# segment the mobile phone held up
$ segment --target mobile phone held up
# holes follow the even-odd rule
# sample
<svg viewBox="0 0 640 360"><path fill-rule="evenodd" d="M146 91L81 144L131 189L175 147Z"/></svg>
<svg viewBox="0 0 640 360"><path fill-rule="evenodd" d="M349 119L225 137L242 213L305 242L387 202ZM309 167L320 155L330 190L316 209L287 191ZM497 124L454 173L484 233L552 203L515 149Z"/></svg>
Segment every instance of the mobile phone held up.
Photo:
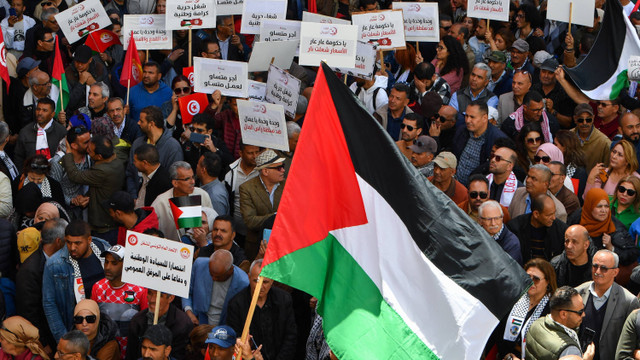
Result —
<svg viewBox="0 0 640 360"><path fill-rule="evenodd" d="M200 134L195 132L191 132L190 137L190 141L193 143L198 143L202 144L206 140L208 136L203 134Z"/></svg>

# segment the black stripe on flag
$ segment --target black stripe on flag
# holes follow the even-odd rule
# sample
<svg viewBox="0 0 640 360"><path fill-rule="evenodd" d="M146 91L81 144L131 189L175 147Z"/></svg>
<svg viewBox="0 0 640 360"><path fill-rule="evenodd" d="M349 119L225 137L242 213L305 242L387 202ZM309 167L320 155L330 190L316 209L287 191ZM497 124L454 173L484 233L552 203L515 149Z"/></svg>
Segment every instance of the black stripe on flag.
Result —
<svg viewBox="0 0 640 360"><path fill-rule="evenodd" d="M530 279L518 264L478 225L458 208L447 196L426 180L401 153L387 133L369 113L359 103L351 91L341 82L327 65L322 64L330 92L338 114L356 173L375 189L393 209L404 223L419 248L441 271L479 300L500 320L531 284ZM419 274L407 274L407 278L419 282Z"/></svg>
<svg viewBox="0 0 640 360"><path fill-rule="evenodd" d="M191 196L184 196L171 198L169 199L173 204L179 208L183 207L192 206L200 206L201 204L201 195L193 195Z"/></svg>

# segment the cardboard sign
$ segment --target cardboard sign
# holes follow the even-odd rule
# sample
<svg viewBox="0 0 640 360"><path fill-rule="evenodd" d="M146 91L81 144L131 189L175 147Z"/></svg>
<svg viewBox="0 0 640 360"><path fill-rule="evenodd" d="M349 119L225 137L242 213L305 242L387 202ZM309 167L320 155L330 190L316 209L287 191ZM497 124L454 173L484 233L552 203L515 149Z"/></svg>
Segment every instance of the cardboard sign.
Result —
<svg viewBox="0 0 640 360"><path fill-rule="evenodd" d="M299 48L301 21L283 20L265 20L261 22L260 29L260 41L264 42L287 41L297 41L298 44L295 55L299 55Z"/></svg>
<svg viewBox="0 0 640 360"><path fill-rule="evenodd" d="M592 27L594 20L595 0L548 0L547 17L549 20L553 20L585 26ZM573 18L569 22L570 8L570 3L573 3L571 14Z"/></svg>
<svg viewBox="0 0 640 360"><path fill-rule="evenodd" d="M101 29L111 25L111 21L99 0L87 0L77 4L66 10L55 15L56 21L70 43L74 43L88 35L92 31Z"/></svg>
<svg viewBox="0 0 640 360"><path fill-rule="evenodd" d="M191 272L194 249L192 245L131 231L127 231L122 274L122 281L147 288L182 297L188 297L191 277Z"/></svg>
<svg viewBox="0 0 640 360"><path fill-rule="evenodd" d="M413 2L393 2L393 9L399 9L403 10L405 36L407 41L439 42L439 12L437 3Z"/></svg>
<svg viewBox="0 0 640 360"><path fill-rule="evenodd" d="M325 61L329 66L351 68L355 67L355 62L358 32L358 28L354 25L323 24L317 23L303 23L301 29L301 36L299 64L305 66L319 66L321 61Z"/></svg>
<svg viewBox="0 0 640 360"><path fill-rule="evenodd" d="M282 105L243 100L237 100L237 105L241 129L242 143L263 147L281 150L285 151L289 151L288 138L286 128L286 121L284 115L284 110Z"/></svg>
<svg viewBox="0 0 640 360"><path fill-rule="evenodd" d="M267 71L273 58L273 64L281 68L290 69L294 57L299 46L299 41L279 41L276 47L272 42L254 42L253 50L249 59L248 68L250 72L259 71Z"/></svg>
<svg viewBox="0 0 640 360"><path fill-rule="evenodd" d="M301 81L295 77L281 69L273 65L271 65L269 69L267 82L266 85L266 93L265 100L272 103L282 105L287 115L293 118L295 115L297 104L300 94Z"/></svg>
<svg viewBox="0 0 640 360"><path fill-rule="evenodd" d="M628 60L628 74L629 80L634 81L640 81L640 56L630 56Z"/></svg>
<svg viewBox="0 0 640 360"><path fill-rule="evenodd" d="M380 50L404 49L406 45L405 42L404 23L402 10L385 10L381 11L377 11L361 13L354 13L352 16L352 23L358 26L358 40L369 42L377 42Z"/></svg>
<svg viewBox="0 0 640 360"><path fill-rule="evenodd" d="M287 0L244 0L242 15L241 32L243 34L260 34L260 25L263 20L284 20L286 16L287 4Z"/></svg>
<svg viewBox="0 0 640 360"><path fill-rule="evenodd" d="M215 0L166 0L166 6L165 21L167 30L175 30L209 28L216 24L216 15Z"/></svg>
<svg viewBox="0 0 640 360"><path fill-rule="evenodd" d="M216 0L217 12L217 16L242 14L243 4L244 0Z"/></svg>
<svg viewBox="0 0 640 360"><path fill-rule="evenodd" d="M348 25L352 23L347 20L323 15L304 11L303 12L302 22L307 22L323 23L334 24L339 24Z"/></svg>
<svg viewBox="0 0 640 360"><path fill-rule="evenodd" d="M357 45L355 66L352 68L345 68L331 67L334 71L368 80L373 79L376 59L376 53L377 49L374 44L358 41Z"/></svg>
<svg viewBox="0 0 640 360"><path fill-rule="evenodd" d="M127 34L123 37L124 43L124 48L127 48L130 37L128 34L133 33L137 49L142 50L169 49L173 49L172 31L166 29L165 24L165 15L152 14L154 15L124 15L123 34Z"/></svg>
<svg viewBox="0 0 640 360"><path fill-rule="evenodd" d="M248 97L250 100L259 101L261 101L259 102L265 101L266 91L266 83L259 82L251 80L249 80L249 84Z"/></svg>
<svg viewBox="0 0 640 360"><path fill-rule="evenodd" d="M501 21L509 21L509 12L510 0L468 0L467 15L471 17Z"/></svg>
<svg viewBox="0 0 640 360"><path fill-rule="evenodd" d="M246 98L248 93L248 70L246 62L231 61L194 57L194 91L210 94L216 90L220 90L223 96Z"/></svg>

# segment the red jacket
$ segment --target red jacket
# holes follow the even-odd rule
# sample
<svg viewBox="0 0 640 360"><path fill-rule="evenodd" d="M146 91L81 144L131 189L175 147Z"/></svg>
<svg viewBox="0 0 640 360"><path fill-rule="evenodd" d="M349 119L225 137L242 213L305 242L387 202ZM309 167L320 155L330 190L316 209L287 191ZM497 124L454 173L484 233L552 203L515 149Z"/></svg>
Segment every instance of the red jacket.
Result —
<svg viewBox="0 0 640 360"><path fill-rule="evenodd" d="M135 212L138 216L138 222L130 229L128 229L123 226L119 226L118 239L118 245L125 246L125 242L126 234L127 230L130 230L142 233L146 230L150 228L158 229L159 225L159 221L156 213L154 208L149 206L150 207L143 207L135 210Z"/></svg>
<svg viewBox="0 0 640 360"><path fill-rule="evenodd" d="M239 118L231 109L229 109L215 115L215 129L222 129L223 139L225 144L235 159L240 158L240 148L241 134Z"/></svg>

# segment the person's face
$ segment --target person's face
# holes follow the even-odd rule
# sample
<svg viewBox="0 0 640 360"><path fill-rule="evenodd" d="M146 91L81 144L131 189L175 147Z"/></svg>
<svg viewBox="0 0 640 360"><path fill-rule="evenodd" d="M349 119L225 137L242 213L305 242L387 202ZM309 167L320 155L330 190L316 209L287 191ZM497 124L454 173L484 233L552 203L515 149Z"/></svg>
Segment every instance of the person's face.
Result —
<svg viewBox="0 0 640 360"><path fill-rule="evenodd" d="M14 345L8 341L0 334L0 346L2 350L5 354L16 356L18 356L22 354L25 350L25 348Z"/></svg>
<svg viewBox="0 0 640 360"><path fill-rule="evenodd" d="M251 166L256 166L256 157L260 154L260 150L259 147L251 145L245 145L243 150L240 151L240 155L244 163Z"/></svg>
<svg viewBox="0 0 640 360"><path fill-rule="evenodd" d="M38 174L34 172L28 172L27 175L27 177L29 181L38 185L42 184L42 183L46 177L46 175L44 174Z"/></svg>
<svg viewBox="0 0 640 360"><path fill-rule="evenodd" d="M221 59L221 52L218 44L214 43L209 43L208 45L206 54L202 54L205 58L216 59Z"/></svg>
<svg viewBox="0 0 640 360"><path fill-rule="evenodd" d="M436 48L436 58L439 60L446 60L450 54L447 48L441 40L440 42Z"/></svg>
<svg viewBox="0 0 640 360"><path fill-rule="evenodd" d="M209 234L209 226L208 224L209 220L205 212L202 212L201 221L202 222L201 227L205 232L205 234ZM213 219L210 220L213 221Z"/></svg>
<svg viewBox="0 0 640 360"><path fill-rule="evenodd" d="M610 209L608 200L604 199L599 202L595 206L592 211L592 217L596 220L601 222L606 221L610 213Z"/></svg>
<svg viewBox="0 0 640 360"><path fill-rule="evenodd" d="M531 86L531 82L529 76L525 74L521 73L516 73L513 77L512 87L513 89L514 95L519 96L523 96L530 90Z"/></svg>
<svg viewBox="0 0 640 360"><path fill-rule="evenodd" d="M298 132L299 133L294 133L290 135L289 134L288 141L290 152L294 152L297 147L297 144L299 139L300 133Z"/></svg>
<svg viewBox="0 0 640 360"><path fill-rule="evenodd" d="M628 114L621 118L621 123L619 128L624 138L632 142L637 142L640 138L640 118L632 114Z"/></svg>
<svg viewBox="0 0 640 360"><path fill-rule="evenodd" d="M229 348L224 348L219 345L211 343L212 344L208 344L208 351L210 360L231 360L234 353L234 346L230 346Z"/></svg>
<svg viewBox="0 0 640 360"><path fill-rule="evenodd" d="M467 28L470 34L474 34L473 22L472 18L468 17L465 17L462 25Z"/></svg>
<svg viewBox="0 0 640 360"><path fill-rule="evenodd" d="M98 329L98 322L97 320L92 323L87 322L86 318L79 324L75 324L75 329L83 332L90 340L94 339L97 333ZM94 316L96 315L87 310L82 309L75 316L79 316L83 317L90 316Z"/></svg>
<svg viewBox="0 0 640 360"><path fill-rule="evenodd" d="M22 16L24 10L23 1L21 0L13 0L11 3L13 8L16 10L16 14L18 18Z"/></svg>
<svg viewBox="0 0 640 360"><path fill-rule="evenodd" d="M463 25L459 23L454 23L448 32L448 35L455 37L458 40L460 40L460 29L461 29Z"/></svg>
<svg viewBox="0 0 640 360"><path fill-rule="evenodd" d="M138 123L138 124L142 132L148 136L150 134L151 128L152 125L150 121L147 121L147 114L141 111Z"/></svg>
<svg viewBox="0 0 640 360"><path fill-rule="evenodd" d="M164 293L162 293L160 297L159 308L158 306L159 316L164 315L168 310L170 305L175 296ZM157 295L156 290L148 289L148 293L147 297L148 301L148 308L151 313L155 312L156 306L156 297Z"/></svg>
<svg viewBox="0 0 640 360"><path fill-rule="evenodd" d="M536 211L533 213L537 214L536 218L538 222L542 224L543 226L548 227L552 226L553 222L556 218L555 213L556 211L555 204L552 199L548 198L544 200L544 208L541 212Z"/></svg>
<svg viewBox="0 0 640 360"><path fill-rule="evenodd" d="M65 241L68 251L70 255L73 259L79 259L83 258L87 256L90 248L91 238L90 236L73 236L67 235L65 237Z"/></svg>
<svg viewBox="0 0 640 360"><path fill-rule="evenodd" d="M524 62L527 56L527 52L522 52L518 50L515 48L511 48L510 50L511 56L511 60L514 67L520 67Z"/></svg>
<svg viewBox="0 0 640 360"><path fill-rule="evenodd" d="M592 279L596 286L608 287L612 285L614 280L618 273L619 269L615 267L615 260L612 254L602 253L597 253L594 257L592 261Z"/></svg>
<svg viewBox="0 0 640 360"><path fill-rule="evenodd" d="M554 142L553 140L554 145L559 148L564 155L565 149L565 147L561 144L560 143L557 139L558 138L554 138Z"/></svg>
<svg viewBox="0 0 640 360"><path fill-rule="evenodd" d="M455 125L455 119L451 116L446 114L444 107L440 107L442 108L438 111L438 117L437 121L441 122L440 123L441 129L442 131L450 129Z"/></svg>
<svg viewBox="0 0 640 360"><path fill-rule="evenodd" d="M540 71L540 80L543 85L548 86L554 85L556 81L554 72L542 69Z"/></svg>
<svg viewBox="0 0 640 360"><path fill-rule="evenodd" d="M92 86L90 89L88 97L88 103L90 108L93 109L101 109L104 107L105 103L108 98L102 96L102 89L98 86Z"/></svg>
<svg viewBox="0 0 640 360"><path fill-rule="evenodd" d="M211 134L213 130L207 130L207 128L205 124L203 124L193 123L192 126L193 130L192 131L196 133L205 135L209 135Z"/></svg>
<svg viewBox="0 0 640 360"><path fill-rule="evenodd" d="M367 11L373 11L377 10L377 8L376 4L366 4L365 7L360 7L361 11L369 12Z"/></svg>
<svg viewBox="0 0 640 360"><path fill-rule="evenodd" d="M524 11L518 11L516 15L516 24L518 28L521 28L528 24L528 23L526 20Z"/></svg>
<svg viewBox="0 0 640 360"><path fill-rule="evenodd" d="M156 13L159 14L165 14L166 12L166 0L158 0L157 2L156 9Z"/></svg>
<svg viewBox="0 0 640 360"><path fill-rule="evenodd" d="M399 91L395 89L392 89L389 96L389 101L388 106L390 110L395 111L401 111L408 104L409 100L406 93L403 91Z"/></svg>
<svg viewBox="0 0 640 360"><path fill-rule="evenodd" d="M284 163L282 162L280 163L275 163L264 169L265 177L272 183L278 183L284 180L284 176L285 172Z"/></svg>
<svg viewBox="0 0 640 360"><path fill-rule="evenodd" d="M122 273L123 261L119 260L111 254L108 253L105 257L104 269L105 277L108 281L120 280Z"/></svg>
<svg viewBox="0 0 640 360"><path fill-rule="evenodd" d="M143 68L143 70L142 81L145 86L150 87L155 86L160 80L162 75L158 70L156 66L147 66Z"/></svg>
<svg viewBox="0 0 640 360"><path fill-rule="evenodd" d="M585 238L584 233L581 229L576 227L572 227L566 231L565 236L564 244L566 255L569 260L575 260L584 255L587 250L589 246L589 242L587 238Z"/></svg>
<svg viewBox="0 0 640 360"><path fill-rule="evenodd" d="M37 84L32 85L32 91L36 97L41 98L48 96L51 90L51 84L49 76L45 73L39 72L37 79ZM42 105L45 106L49 105Z"/></svg>
<svg viewBox="0 0 640 360"><path fill-rule="evenodd" d="M230 98L229 101L229 106L233 113L237 115L238 113L237 102L236 98Z"/></svg>
<svg viewBox="0 0 640 360"><path fill-rule="evenodd" d="M422 131L417 126L417 121L415 120L403 119L401 127L401 140L409 142L415 140L419 135Z"/></svg>
<svg viewBox="0 0 640 360"><path fill-rule="evenodd" d="M561 189L564 183L565 176L561 175L560 172L560 166L555 164L550 164L546 165L548 166L552 173L552 177L550 183L550 188L553 189Z"/></svg>
<svg viewBox="0 0 640 360"><path fill-rule="evenodd" d="M188 195L194 192L195 184L195 180L192 168L190 169L178 168L177 171L178 178L175 180L171 180L174 187L174 191L184 194Z"/></svg>
<svg viewBox="0 0 640 360"><path fill-rule="evenodd" d="M493 236L499 232L503 225L503 217L498 209L494 207L488 207L483 209L483 213L480 219L481 226L492 236Z"/></svg>
<svg viewBox="0 0 640 360"><path fill-rule="evenodd" d="M527 120L532 121L537 121L542 115L543 110L544 112L544 105L543 101L537 102L536 102L532 100L527 104L525 104L523 110L523 114Z"/></svg>
<svg viewBox="0 0 640 360"><path fill-rule="evenodd" d="M107 104L107 114L114 124L118 127L121 125L124 120L124 109L120 101L113 101ZM141 118L143 114L141 112L140 116Z"/></svg>
<svg viewBox="0 0 640 360"><path fill-rule="evenodd" d="M74 60L73 63L78 73L82 73L83 72L88 71L91 62L91 58L89 61L82 63L84 62L81 62Z"/></svg>
<svg viewBox="0 0 640 360"><path fill-rule="evenodd" d="M216 220L213 225L212 236L212 240L215 248L228 248L234 239L236 234L232 229L230 222L225 220Z"/></svg>
<svg viewBox="0 0 640 360"><path fill-rule="evenodd" d="M233 21L230 17L226 17L228 18L223 19L222 24L218 26L217 25L217 30L220 35L227 36L232 36L234 33L233 25Z"/></svg>
<svg viewBox="0 0 640 360"><path fill-rule="evenodd" d="M450 168L446 168L444 169L439 166L436 164L434 164L434 181L440 183L445 182L451 179L455 173L455 169Z"/></svg>
<svg viewBox="0 0 640 360"><path fill-rule="evenodd" d="M474 181L469 184L469 204L473 212L477 212L481 204L489 200L489 191L487 185L484 181ZM474 197L471 196L474 195Z"/></svg>
<svg viewBox="0 0 640 360"><path fill-rule="evenodd" d="M141 345L141 350L142 360L164 360L168 359L171 351L171 346L161 345L156 345L148 339L144 338Z"/></svg>
<svg viewBox="0 0 640 360"><path fill-rule="evenodd" d="M569 309L575 311L575 312L572 312L567 311L567 323L564 325L572 329L576 329L580 326L585 315L584 311L584 307L581 295L576 294L572 299L572 309ZM582 311L581 315L577 314L576 312L581 312Z"/></svg>
<svg viewBox="0 0 640 360"><path fill-rule="evenodd" d="M618 110L618 106L614 105L611 101L607 100L603 101L599 101L597 108L597 112L598 116L605 119L616 115Z"/></svg>
<svg viewBox="0 0 640 360"><path fill-rule="evenodd" d="M87 152L90 157L93 161L97 161L101 159L101 157L100 156L96 154L95 149L96 148L95 144L90 142L87 148Z"/></svg>
<svg viewBox="0 0 640 360"><path fill-rule="evenodd" d="M440 20L440 38L441 38L447 34L450 29L452 25L452 22L448 20ZM442 42L439 44L442 45Z"/></svg>
<svg viewBox="0 0 640 360"><path fill-rule="evenodd" d="M487 76L487 71L476 67L474 67L470 76L469 86L472 92L476 93L480 91L487 86L489 82L489 78Z"/></svg>
<svg viewBox="0 0 640 360"><path fill-rule="evenodd" d="M628 205L632 204L635 199L637 195L637 191L631 182L624 182L616 189L617 195L618 203L624 205ZM621 186L625 191L621 193ZM629 191L633 192L633 196L629 194Z"/></svg>
<svg viewBox="0 0 640 360"><path fill-rule="evenodd" d="M526 271L534 284L529 288L528 293L530 297L539 298L543 296L547 292L547 288L549 284L548 280L545 278L544 274L541 270L536 267L531 266Z"/></svg>
<svg viewBox="0 0 640 360"><path fill-rule="evenodd" d="M530 168L528 172L528 176L525 182L526 187L526 191L531 195L536 195L541 194L546 192L548 188L548 182L544 181L544 174L541 170Z"/></svg>
<svg viewBox="0 0 640 360"><path fill-rule="evenodd" d="M55 15L51 15L48 19L43 22L43 25L50 30L55 33L60 30L60 28L55 17ZM45 34L45 40L47 36L52 35L50 34ZM53 45L51 49L50 52L53 48ZM53 36L50 37L53 38Z"/></svg>
<svg viewBox="0 0 640 360"><path fill-rule="evenodd" d="M45 33L42 41L38 41L38 44L43 48L41 49L45 52L51 52L54 50L55 42L52 33Z"/></svg>
<svg viewBox="0 0 640 360"><path fill-rule="evenodd" d="M496 34L495 37L494 41L498 50L503 51L507 50L506 49L506 43L502 36Z"/></svg>
<svg viewBox="0 0 640 360"><path fill-rule="evenodd" d="M67 360L72 359L80 359L80 353L72 350L72 344L70 344L68 340L60 339L58 344L54 359L59 359Z"/></svg>
<svg viewBox="0 0 640 360"><path fill-rule="evenodd" d="M583 113L578 115L574 115L574 121L575 121L577 125L578 131L580 134L587 134L591 132L593 124L593 116L586 112Z"/></svg>
<svg viewBox="0 0 640 360"><path fill-rule="evenodd" d="M90 143L91 137L90 133L88 132L81 135L77 136L75 141L72 145L71 143L73 149L80 154L85 155L88 153L88 147Z"/></svg>
<svg viewBox="0 0 640 360"><path fill-rule="evenodd" d="M481 113L479 106L469 105L466 110L465 119L465 123L467 130L474 133L480 131L485 128L488 124L488 118L487 114Z"/></svg>
<svg viewBox="0 0 640 360"><path fill-rule="evenodd" d="M138 171L143 172L145 165L143 161L142 161L134 154L133 164Z"/></svg>
<svg viewBox="0 0 640 360"><path fill-rule="evenodd" d="M511 171L511 167L512 165L509 161L510 155L509 151L504 148L498 148L495 152L490 161L489 168L490 173L496 174L500 175Z"/></svg>
<svg viewBox="0 0 640 360"><path fill-rule="evenodd" d="M114 24L112 31L119 37L117 38L122 38L121 30L121 26L118 24Z"/></svg>
<svg viewBox="0 0 640 360"><path fill-rule="evenodd" d="M416 167L420 167L425 165L431 162L434 156L433 154L425 151L426 152L420 153L412 152L411 159L410 159L412 164Z"/></svg>
<svg viewBox="0 0 640 360"><path fill-rule="evenodd" d="M495 73L496 76L500 76L506 67L506 63L498 62L490 60L489 59L488 64L492 71L492 77Z"/></svg>
<svg viewBox="0 0 640 360"><path fill-rule="evenodd" d="M187 82L183 81L179 81L174 84L173 89L174 92L178 98L191 94L191 88L189 84Z"/></svg>
<svg viewBox="0 0 640 360"><path fill-rule="evenodd" d="M255 290L258 280L259 275L262 268L259 266L254 266L249 275L251 293L254 294ZM270 289L273 283L271 279L264 277L262 286L260 290L260 298L264 298L267 296Z"/></svg>
<svg viewBox="0 0 640 360"><path fill-rule="evenodd" d="M610 161L609 163L613 170L614 169L621 169L625 168L628 164L628 163L624 155L624 150L622 146L623 145L618 144L611 150L610 155Z"/></svg>

